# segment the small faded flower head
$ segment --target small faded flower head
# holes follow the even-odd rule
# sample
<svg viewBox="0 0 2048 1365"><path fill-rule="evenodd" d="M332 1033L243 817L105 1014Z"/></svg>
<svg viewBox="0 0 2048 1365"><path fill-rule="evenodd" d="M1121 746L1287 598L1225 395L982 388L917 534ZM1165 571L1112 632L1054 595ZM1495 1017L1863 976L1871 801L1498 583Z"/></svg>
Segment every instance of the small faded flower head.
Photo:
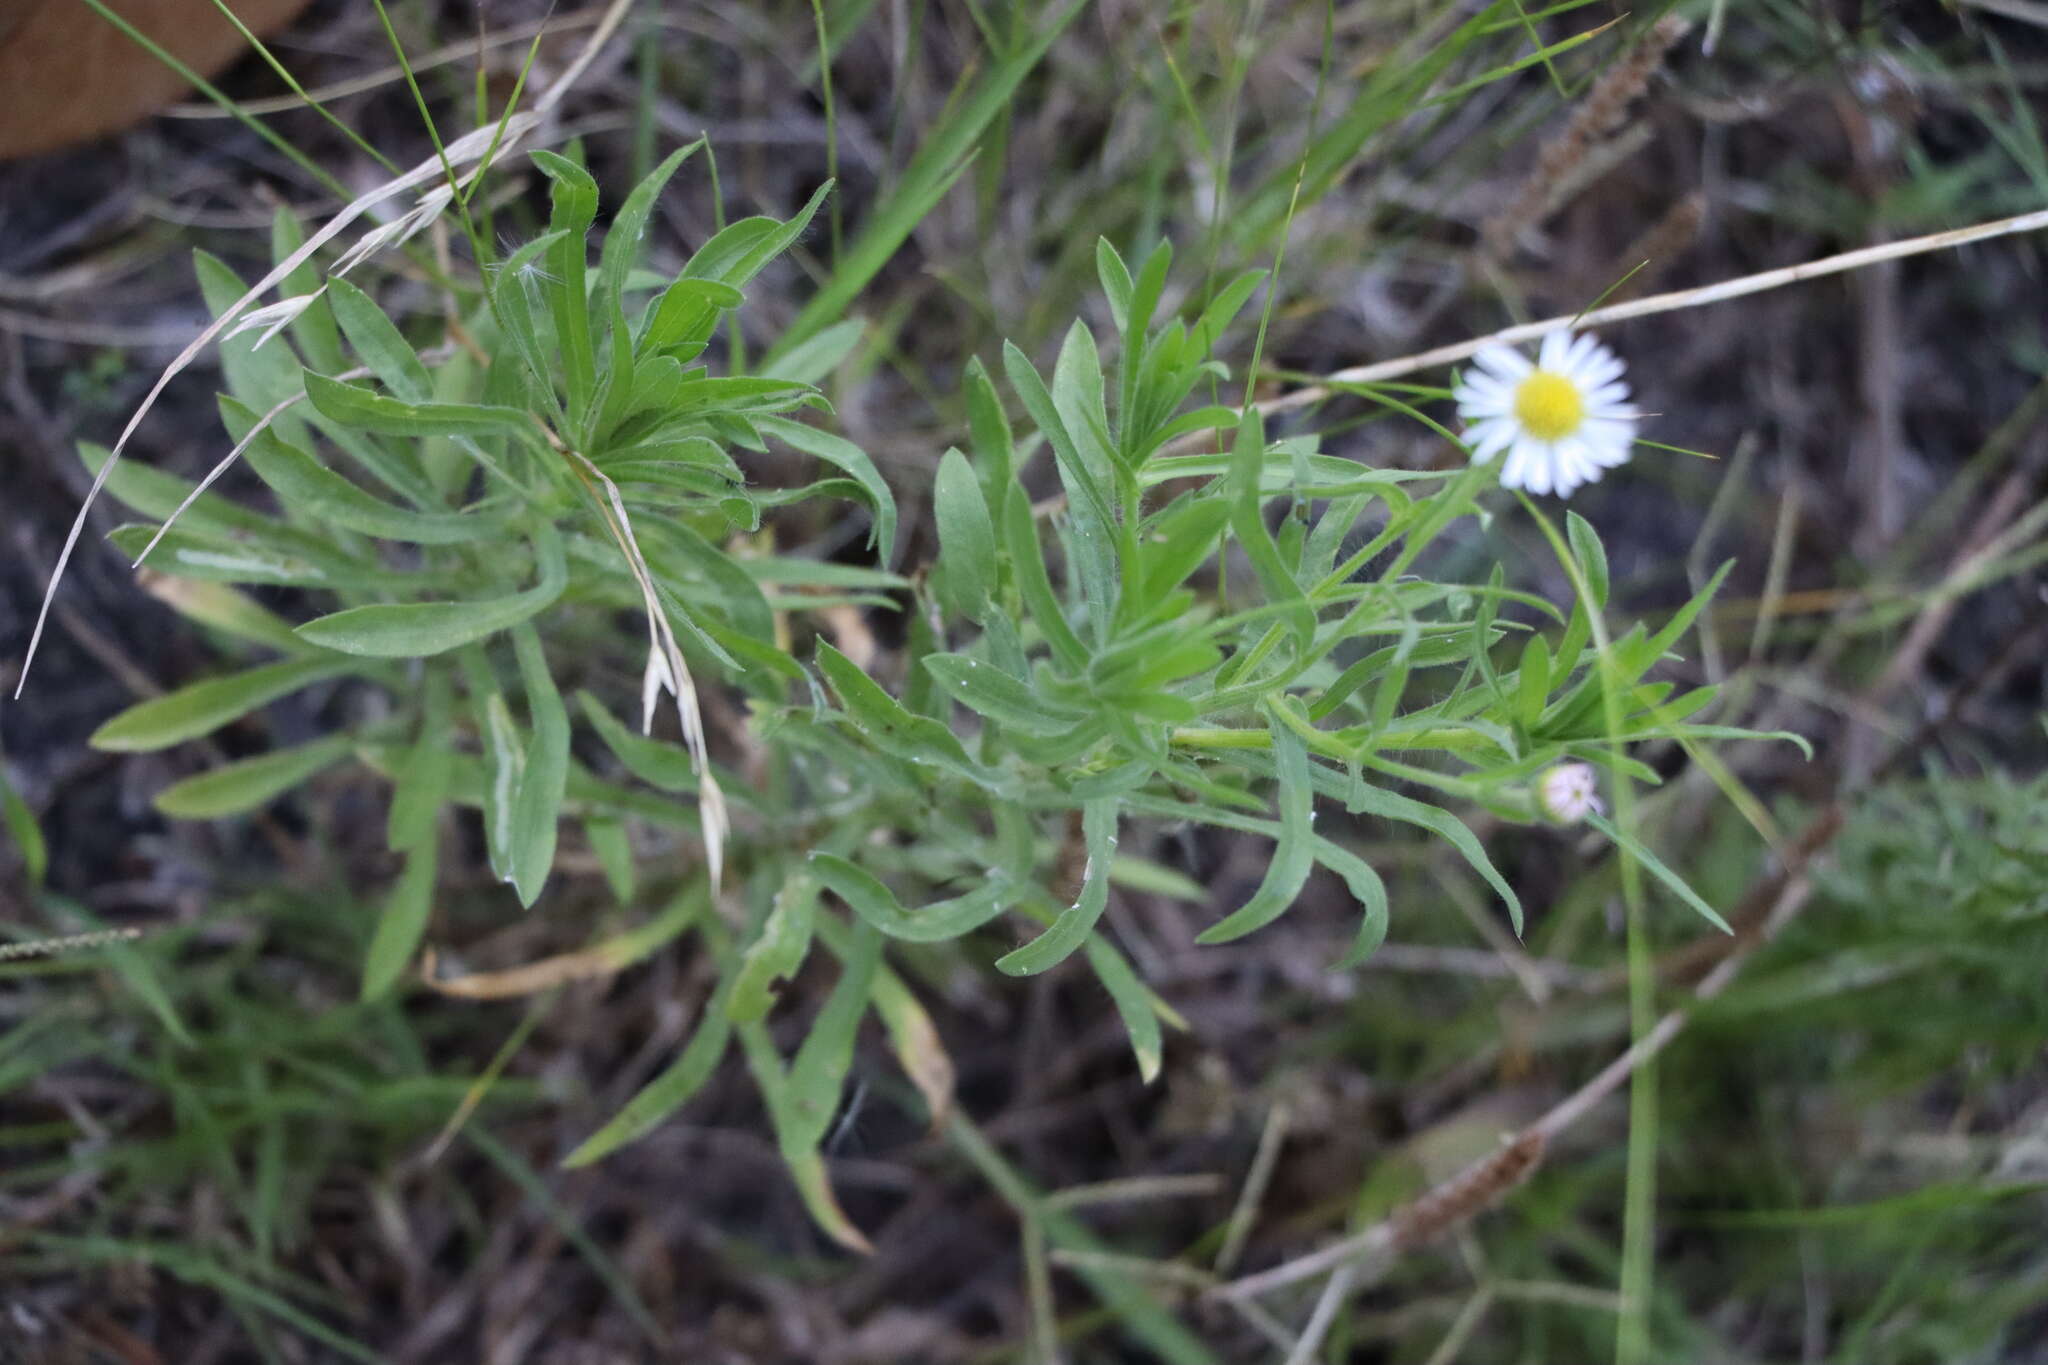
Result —
<svg viewBox="0 0 2048 1365"><path fill-rule="evenodd" d="M1502 486L1568 498L1573 490L1628 460L1640 414L1629 402L1622 361L1592 337L1559 330L1543 336L1535 362L1505 345L1480 349L1454 394L1473 460L1483 464L1506 452L1500 478Z"/></svg>
<svg viewBox="0 0 2048 1365"><path fill-rule="evenodd" d="M1575 824L1583 820L1588 813L1605 813L1598 796L1595 770L1589 764L1573 762L1556 765L1543 775L1538 785L1538 797L1541 808L1551 819L1561 824Z"/></svg>

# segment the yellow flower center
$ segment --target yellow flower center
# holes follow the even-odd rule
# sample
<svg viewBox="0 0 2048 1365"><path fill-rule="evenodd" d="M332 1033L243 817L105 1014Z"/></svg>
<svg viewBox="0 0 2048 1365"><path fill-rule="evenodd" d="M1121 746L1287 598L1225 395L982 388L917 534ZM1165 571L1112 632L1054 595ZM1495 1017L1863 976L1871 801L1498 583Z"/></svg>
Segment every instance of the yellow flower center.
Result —
<svg viewBox="0 0 2048 1365"><path fill-rule="evenodd" d="M1536 370L1521 382L1514 394L1514 413L1519 422L1528 433L1543 441L1554 442L1575 432L1584 420L1585 408L1579 389L1569 378L1549 371Z"/></svg>

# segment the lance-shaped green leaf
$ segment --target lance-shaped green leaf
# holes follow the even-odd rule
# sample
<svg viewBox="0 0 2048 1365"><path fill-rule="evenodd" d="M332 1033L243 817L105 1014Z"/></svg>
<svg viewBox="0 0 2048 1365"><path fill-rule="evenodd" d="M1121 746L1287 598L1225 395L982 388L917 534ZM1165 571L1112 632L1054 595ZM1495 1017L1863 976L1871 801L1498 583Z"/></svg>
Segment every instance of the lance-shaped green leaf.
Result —
<svg viewBox="0 0 2048 1365"><path fill-rule="evenodd" d="M825 329L761 365L760 374L813 385L839 367L858 344L865 332L865 322L859 318L849 318Z"/></svg>
<svg viewBox="0 0 2048 1365"><path fill-rule="evenodd" d="M259 346L260 335L253 331L219 338L216 349L231 392L255 408L266 410L296 394L295 360L288 348L273 343ZM245 283L224 263L205 251L194 251L195 269L208 310L217 317L233 307L248 292Z"/></svg>
<svg viewBox="0 0 2048 1365"><path fill-rule="evenodd" d="M1567 531L1570 546L1585 578L1596 610L1604 608L1608 603L1610 578L1609 566L1603 545L1592 525L1576 512L1568 509L1566 513Z"/></svg>
<svg viewBox="0 0 2048 1365"><path fill-rule="evenodd" d="M811 854L810 867L823 885L851 907L860 918L888 936L912 942L948 942L976 930L1013 906L1029 887L1033 860L1033 831L1029 817L1011 802L994 806L998 842L993 865L975 879L971 888L960 895L907 910L887 885L865 869L843 857L823 852Z"/></svg>
<svg viewBox="0 0 2048 1365"><path fill-rule="evenodd" d="M432 402L409 402L362 387L307 371L303 375L307 397L321 414L344 426L377 434L413 437L512 435L531 439L536 433L532 416L520 409L502 406Z"/></svg>
<svg viewBox="0 0 2048 1365"><path fill-rule="evenodd" d="M452 682L444 668L430 668L426 674L418 736L398 774L387 815L387 844L396 852L433 840L436 820L449 788L454 756L449 732L452 712Z"/></svg>
<svg viewBox="0 0 2048 1365"><path fill-rule="evenodd" d="M915 764L936 767L985 786L1001 785L997 776L975 764L952 731L938 721L910 712L828 642L818 642L817 662L850 719L883 751Z"/></svg>
<svg viewBox="0 0 2048 1365"><path fill-rule="evenodd" d="M564 1158L563 1166L576 1169L593 1164L612 1152L652 1132L699 1091L710 1078L729 1046L733 1025L725 1007L732 977L726 976L701 1013L694 1033L673 1062L635 1094L622 1110Z"/></svg>
<svg viewBox="0 0 2048 1365"><path fill-rule="evenodd" d="M165 787L152 802L161 813L175 818L207 819L239 814L265 804L348 755L353 746L353 737L342 734L224 765Z"/></svg>
<svg viewBox="0 0 2048 1365"><path fill-rule="evenodd" d="M1197 936L1197 943L1212 944L1238 939L1272 922L1294 903L1313 865L1313 789L1309 755L1303 740L1284 725L1276 723L1271 731L1272 746L1279 791L1280 836L1258 889L1244 905Z"/></svg>
<svg viewBox="0 0 2048 1365"><path fill-rule="evenodd" d="M285 297L319 294L289 323L288 332L302 355L317 369L336 371L346 368L346 360L332 310L324 293L320 293L323 282L331 284L309 257L287 276L280 289ZM272 222L272 252L274 264L281 264L305 243L304 232L292 207L281 202L274 212Z"/></svg>
<svg viewBox="0 0 2048 1365"><path fill-rule="evenodd" d="M636 867L630 839L623 822L615 816L588 815L582 822L585 836L615 898L622 904L632 902L636 892Z"/></svg>
<svg viewBox="0 0 2048 1365"><path fill-rule="evenodd" d="M346 559L332 550L305 544L302 537L277 535L217 535L177 526L159 535L156 527L128 523L109 532L108 540L130 557L139 557L148 549L147 567L201 581L335 589L403 586L405 576Z"/></svg>
<svg viewBox="0 0 2048 1365"><path fill-rule="evenodd" d="M827 180L791 219L780 221L760 216L734 222L705 243L684 267L685 276L718 280L734 287L742 287L800 237L835 183Z"/></svg>
<svg viewBox="0 0 2048 1365"><path fill-rule="evenodd" d="M728 1015L736 1023L752 1023L765 1017L774 1002L778 982L794 978L810 949L821 887L816 875L801 869L787 876L755 941L743 953L726 1007Z"/></svg>
<svg viewBox="0 0 2048 1365"><path fill-rule="evenodd" d="M1584 818L1587 822L1625 850L1681 900L1723 933L1730 934L1734 932L1728 922L1679 875L1653 853L1647 846L1596 811L1589 811Z"/></svg>
<svg viewBox="0 0 2048 1365"><path fill-rule="evenodd" d="M327 655L288 660L188 685L166 695L137 704L104 723L89 740L94 748L119 752L149 752L209 733L272 701L320 681L354 671L359 667L349 660Z"/></svg>
<svg viewBox="0 0 2048 1365"><path fill-rule="evenodd" d="M483 811L483 847L495 877L512 877L512 806L526 762L526 747L488 655L478 646L458 653L469 694L469 706L483 750L482 762L472 765L466 755L457 755L449 776L449 795L460 802L466 796Z"/></svg>
<svg viewBox="0 0 2048 1365"><path fill-rule="evenodd" d="M1550 655L1546 637L1539 631L1533 631L1525 645L1518 671L1516 709L1517 720L1525 727L1532 728L1540 723L1550 684Z"/></svg>
<svg viewBox="0 0 2048 1365"><path fill-rule="evenodd" d="M532 906L552 869L568 770L570 729L567 712L555 685L536 632L527 623L513 628L512 638L533 727L514 800L511 829L511 878L523 905Z"/></svg>
<svg viewBox="0 0 2048 1365"><path fill-rule="evenodd" d="M1232 506L1221 498L1189 496L1164 512L1139 539L1142 581L1140 600L1130 605L1129 610L1147 611L1176 589L1216 551L1219 537L1231 516Z"/></svg>
<svg viewBox="0 0 2048 1365"><path fill-rule="evenodd" d="M597 212L599 193L594 179L581 166L557 153L538 148L529 155L551 182L550 234L558 234L548 254L550 277L546 283L565 375L570 421L580 429L584 425L595 388L595 364L588 304L586 236Z"/></svg>
<svg viewBox="0 0 2048 1365"><path fill-rule="evenodd" d="M1158 1077L1163 1055L1163 1039L1160 1020L1152 994L1143 984L1127 960L1100 935L1092 935L1085 941L1084 950L1097 977L1111 997L1130 1039L1143 1081L1149 1084Z"/></svg>
<svg viewBox="0 0 2048 1365"><path fill-rule="evenodd" d="M672 153L637 185L614 216L607 230L601 251L597 291L600 298L616 299L624 294L627 279L640 258L646 226L662 191L680 165L706 143L700 138Z"/></svg>
<svg viewBox="0 0 2048 1365"><path fill-rule="evenodd" d="M881 954L882 935L870 927L860 924L853 929L839 979L789 1066L787 1097L790 1122L782 1137L806 1149L815 1148L827 1132L850 1066L853 1046L861 1017L868 1007Z"/></svg>
<svg viewBox="0 0 2048 1365"><path fill-rule="evenodd" d="M855 479L866 492L874 517L869 542L887 566L894 548L897 512L893 495L868 455L857 446L843 438L786 418L761 416L753 419L763 434L774 436L798 450L834 465Z"/></svg>
<svg viewBox="0 0 2048 1365"><path fill-rule="evenodd" d="M681 747L636 733L617 718L591 693L584 691L577 696L584 712L604 744L634 777L666 792L688 793L697 791L700 784L691 755Z"/></svg>
<svg viewBox="0 0 2048 1365"><path fill-rule="evenodd" d="M503 521L479 514L417 512L382 500L317 460L312 454L285 440L273 425L262 429L244 449L244 459L287 505L318 520L383 539L420 544L451 544L504 534ZM254 428L259 416L229 396L219 399L225 427L238 437Z"/></svg>
<svg viewBox="0 0 2048 1365"><path fill-rule="evenodd" d="M380 998L394 986L410 962L424 934L431 913L438 861L435 841L426 840L407 851L404 868L386 898L365 957L360 997L366 1001Z"/></svg>
<svg viewBox="0 0 2048 1365"><path fill-rule="evenodd" d="M1271 604L1284 609L1284 618L1302 648L1309 646L1315 633L1315 610L1288 569L1264 520L1258 482L1265 459L1263 428L1257 409L1247 409L1240 423L1234 448L1231 478L1233 497L1231 525Z"/></svg>
<svg viewBox="0 0 2048 1365"><path fill-rule="evenodd" d="M1066 538L1073 573L1090 608L1090 618L1099 639L1105 631L1118 594L1119 550L1122 533L1117 517L1116 470L1101 441L1075 436L1036 369L1014 344L1005 342L1004 369L1032 419L1051 446L1067 499L1067 517L1073 533ZM1064 364L1078 342L1071 331L1061 359Z"/></svg>
<svg viewBox="0 0 2048 1365"><path fill-rule="evenodd" d="M1062 961L1085 942L1107 906L1110 867L1115 852L1118 803L1114 797L1088 801L1083 809L1083 836L1086 858L1082 883L1074 903L1063 910L1053 924L1032 941L997 960L996 967L1007 974L1020 976L1040 973Z"/></svg>
<svg viewBox="0 0 2048 1365"><path fill-rule="evenodd" d="M1371 787L1359 779L1339 793L1350 811L1408 823L1428 829L1450 844L1495 891L1507 905L1515 932L1519 935L1522 931L1523 913L1518 897L1488 858L1483 847L1467 826L1443 809L1382 789Z"/></svg>
<svg viewBox="0 0 2048 1365"><path fill-rule="evenodd" d="M11 836L21 857L31 887L40 888L47 870L47 844L32 810L7 780L4 767L0 767L0 817Z"/></svg>
<svg viewBox="0 0 2048 1365"><path fill-rule="evenodd" d="M993 599L999 582L994 526L983 491L963 453L950 448L941 459L934 486L934 511L940 542L938 590L950 613L967 618L978 616Z"/></svg>
<svg viewBox="0 0 2048 1365"><path fill-rule="evenodd" d="M535 588L503 597L471 601L373 604L344 610L301 625L296 633L308 642L346 654L387 658L425 657L480 640L532 618L557 600L567 583L567 568L560 537L550 525L542 524L535 540L541 578Z"/></svg>
<svg viewBox="0 0 2048 1365"><path fill-rule="evenodd" d="M1012 572L1026 606L1059 663L1068 671L1077 672L1087 667L1088 652L1066 618L1063 607L1050 581L1029 500L1020 486L1011 485L1002 508L1004 543L1009 555Z"/></svg>
<svg viewBox="0 0 2048 1365"><path fill-rule="evenodd" d="M852 1044L879 962L879 935L864 927L857 929L838 982L787 1072L761 1022L737 1026L748 1064L768 1108L780 1151L806 1206L819 1226L843 1246L866 1255L873 1247L841 1209L829 1181L818 1146L830 1124L851 1058Z"/></svg>
<svg viewBox="0 0 2048 1365"><path fill-rule="evenodd" d="M963 379L975 465L980 472L985 496L991 509L1000 509L1014 485L1013 469L1015 462L1014 438L998 392L979 357L971 357L964 370Z"/></svg>
<svg viewBox="0 0 2048 1365"><path fill-rule="evenodd" d="M647 357L676 346L693 346L709 340L722 314L741 305L745 296L737 289L720 281L686 276L676 280L648 307L635 346L636 354Z"/></svg>
<svg viewBox="0 0 2048 1365"><path fill-rule="evenodd" d="M418 403L427 401L433 392L432 380L418 356L385 312L369 297L344 278L334 277L327 282L327 293L335 318L357 356L392 394L405 402Z"/></svg>
<svg viewBox="0 0 2048 1365"><path fill-rule="evenodd" d="M948 695L987 719L1031 735L1052 736L1070 733L1089 716L1087 712L1038 695L1030 686L989 663L960 654L938 653L925 655L921 663Z"/></svg>
<svg viewBox="0 0 2048 1365"><path fill-rule="evenodd" d="M1364 913L1352 945L1333 966L1336 971L1361 965L1384 942L1389 922L1389 902L1384 882L1376 871L1361 858L1324 837L1318 836L1315 841L1316 859L1343 878L1352 894L1362 905Z"/></svg>

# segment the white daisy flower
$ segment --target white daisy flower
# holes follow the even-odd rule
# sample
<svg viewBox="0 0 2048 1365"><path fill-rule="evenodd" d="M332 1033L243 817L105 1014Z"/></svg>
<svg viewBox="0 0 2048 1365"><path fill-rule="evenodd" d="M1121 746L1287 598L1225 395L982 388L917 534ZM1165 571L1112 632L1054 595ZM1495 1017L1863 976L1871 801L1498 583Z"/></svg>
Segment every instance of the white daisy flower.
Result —
<svg viewBox="0 0 2048 1365"><path fill-rule="evenodd" d="M1473 460L1484 464L1504 451L1508 453L1499 478L1502 486L1567 498L1576 487L1599 479L1603 471L1627 461L1640 414L1628 401L1622 361L1592 337L1561 330L1544 335L1534 364L1515 349L1495 345L1480 350L1454 393Z"/></svg>
<svg viewBox="0 0 2048 1365"><path fill-rule="evenodd" d="M1539 804L1545 813L1560 824L1577 824L1590 812L1604 814L1604 808L1597 794L1597 777L1592 767L1584 763L1572 762L1555 766L1545 773L1538 786Z"/></svg>

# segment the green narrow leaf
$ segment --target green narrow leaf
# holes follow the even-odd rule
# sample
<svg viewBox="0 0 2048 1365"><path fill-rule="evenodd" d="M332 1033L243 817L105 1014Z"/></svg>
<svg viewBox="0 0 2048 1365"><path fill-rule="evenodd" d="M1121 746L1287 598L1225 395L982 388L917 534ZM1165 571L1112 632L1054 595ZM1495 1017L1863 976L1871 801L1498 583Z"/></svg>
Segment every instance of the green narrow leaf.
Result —
<svg viewBox="0 0 2048 1365"><path fill-rule="evenodd" d="M1161 516L1150 536L1140 538L1142 600L1132 606L1135 611L1148 612L1178 587L1217 550L1218 539L1233 513L1229 501L1213 497L1190 497Z"/></svg>
<svg viewBox="0 0 2048 1365"><path fill-rule="evenodd" d="M209 733L270 702L320 681L354 671L359 666L330 655L288 660L189 685L127 709L101 726L88 741L97 749L119 752L149 752Z"/></svg>
<svg viewBox="0 0 2048 1365"><path fill-rule="evenodd" d="M1011 802L996 805L997 847L991 866L975 878L970 889L955 897L908 910L882 881L846 858L824 852L812 853L809 865L822 884L853 909L860 918L887 936L913 942L948 942L976 930L1013 906L1029 887L1034 858L1033 829L1030 817Z"/></svg>
<svg viewBox="0 0 2048 1365"><path fill-rule="evenodd" d="M1591 524L1576 512L1568 509L1566 515L1568 537L1573 554L1577 558L1591 593L1595 610L1604 609L1608 603L1610 580L1608 563L1603 545Z"/></svg>
<svg viewBox="0 0 2048 1365"><path fill-rule="evenodd" d="M424 934L431 911L437 866L436 842L429 838L406 851L404 868L387 897L366 952L360 998L366 1001L378 999L390 991L405 971Z"/></svg>
<svg viewBox="0 0 2048 1365"><path fill-rule="evenodd" d="M287 277L280 289L287 296L321 293L286 328L303 357L316 369L338 372L348 367L331 307L321 288L325 282L313 260L307 259ZM304 232L292 208L280 203L272 218L272 252L274 264L280 264L304 244Z"/></svg>
<svg viewBox="0 0 2048 1365"><path fill-rule="evenodd" d="M1643 843L1598 812L1588 811L1584 820L1623 848L1682 901L1722 932L1730 935L1734 932L1726 920L1679 875L1660 859Z"/></svg>
<svg viewBox="0 0 2048 1365"><path fill-rule="evenodd" d="M985 718L1028 734L1050 737L1069 733L1088 718L1085 712L1039 696L1030 686L990 664L961 654L933 653L920 660L947 694Z"/></svg>
<svg viewBox="0 0 2048 1365"><path fill-rule="evenodd" d="M723 282L684 275L673 282L648 309L636 343L636 355L650 358L669 348L701 344L711 336L722 313L738 307L745 300L741 291Z"/></svg>
<svg viewBox="0 0 2048 1365"><path fill-rule="evenodd" d="M1124 260L1107 237L1098 237L1096 244L1096 259L1098 280L1111 311L1112 320L1119 333L1127 330L1133 284L1131 275Z"/></svg>
<svg viewBox="0 0 2048 1365"><path fill-rule="evenodd" d="M1284 724L1275 723L1270 734L1279 790L1280 835L1266 872L1254 894L1242 907L1197 935L1196 943L1213 944L1237 939L1269 924L1294 903L1314 863L1312 831L1314 794L1308 753L1303 740Z"/></svg>
<svg viewBox="0 0 2048 1365"><path fill-rule="evenodd" d="M567 712L554 682L538 636L528 623L514 627L512 637L533 728L513 805L511 832L511 878L523 906L532 906L553 867L569 761L570 728Z"/></svg>
<svg viewBox="0 0 2048 1365"><path fill-rule="evenodd" d="M48 866L47 845L33 812L7 779L4 767L4 759L0 759L0 814L20 854L31 887L39 888L44 880Z"/></svg>
<svg viewBox="0 0 2048 1365"><path fill-rule="evenodd" d="M586 816L583 825L586 837L614 896L622 903L630 902L635 894L636 885L635 864L629 838L623 821L613 816Z"/></svg>
<svg viewBox="0 0 2048 1365"><path fill-rule="evenodd" d="M995 967L1009 975L1029 975L1042 972L1059 963L1085 942L1107 905L1110 866L1115 852L1118 803L1113 797L1088 801L1083 808L1083 837L1087 853L1082 887L1074 903L1061 912L1055 922L1035 939L997 960Z"/></svg>
<svg viewBox="0 0 2048 1365"><path fill-rule="evenodd" d="M1256 408L1247 408L1240 422L1233 451L1231 480L1234 494L1230 523L1242 548L1271 604L1284 610L1284 619L1300 647L1306 649L1314 639L1316 612L1286 564L1264 520L1258 480L1266 458L1262 422Z"/></svg>
<svg viewBox="0 0 2048 1365"><path fill-rule="evenodd" d="M941 459L934 487L934 511L940 543L938 589L951 614L971 619L984 611L994 599L998 584L995 530L981 486L963 454L956 448L948 450Z"/></svg>
<svg viewBox="0 0 2048 1365"><path fill-rule="evenodd" d="M365 387L304 371L305 394L319 413L344 426L377 434L411 437L510 435L529 439L537 435L533 417L525 411L511 407L426 401L414 403L374 392Z"/></svg>
<svg viewBox="0 0 2048 1365"><path fill-rule="evenodd" d="M1098 641L1105 632L1117 597L1117 549L1119 540L1113 470L1104 466L1107 461L1096 442L1079 443L1071 432L1052 394L1027 358L1013 343L1004 343L1005 372L1032 419L1053 449L1057 469L1067 496L1067 518L1074 531L1069 540L1070 571L1080 585Z"/></svg>
<svg viewBox="0 0 2048 1365"><path fill-rule="evenodd" d="M1005 547L1023 600L1058 661L1068 670L1076 673L1086 668L1089 654L1067 621L1046 569L1036 524L1025 490L1013 484L1008 490L1002 510Z"/></svg>
<svg viewBox="0 0 2048 1365"><path fill-rule="evenodd" d="M1389 923L1389 902L1384 882L1376 871L1361 858L1329 840L1319 836L1315 842L1317 860L1344 879L1353 896L1364 907L1364 914L1353 943L1347 952L1331 966L1334 971L1360 966L1384 942Z"/></svg>
<svg viewBox="0 0 2048 1365"><path fill-rule="evenodd" d="M353 736L341 734L222 766L168 786L158 793L152 803L160 813L174 818L209 819L244 813L267 803L348 755L353 746Z"/></svg>
<svg viewBox="0 0 2048 1365"><path fill-rule="evenodd" d="M775 356L773 360L757 368L763 376L806 384L815 384L837 369L855 349L865 334L865 322L859 318L850 318L822 330L812 337Z"/></svg>
<svg viewBox="0 0 2048 1365"><path fill-rule="evenodd" d="M897 511L893 494L868 455L856 445L844 438L789 419L771 416L761 416L753 419L763 433L777 437L797 450L823 460L846 472L866 490L874 518L869 542L886 568L892 558L896 535Z"/></svg>
<svg viewBox="0 0 2048 1365"><path fill-rule="evenodd" d="M395 324L377 304L345 278L333 277L327 283L327 294L336 320L347 337L350 346L375 377L397 398L408 403L426 403L432 395L433 385L427 370Z"/></svg>
<svg viewBox="0 0 2048 1365"><path fill-rule="evenodd" d="M215 345L231 393L259 410L267 410L297 394L297 362L288 348L274 341L258 347L259 331L250 331L237 336L222 336ZM208 310L217 317L236 304L247 292L246 285L224 262L204 251L194 251L195 269Z"/></svg>
<svg viewBox="0 0 2048 1365"><path fill-rule="evenodd" d="M784 1132L784 1140L805 1149L814 1149L826 1134L844 1084L860 1019L868 1008L873 980L880 961L882 936L870 926L855 926L839 979L789 1066L787 1099L791 1122Z"/></svg>
<svg viewBox="0 0 2048 1365"><path fill-rule="evenodd" d="M1540 723L1550 687L1550 657L1546 637L1539 631L1532 631L1523 651L1518 677L1517 719L1526 727L1534 727Z"/></svg>
<svg viewBox="0 0 2048 1365"><path fill-rule="evenodd" d="M1013 486L1015 457L1013 436L998 393L978 355L969 359L964 371L964 383L972 445L976 456L975 465L981 472L984 494L991 509L1001 509Z"/></svg>
<svg viewBox="0 0 2048 1365"><path fill-rule="evenodd" d="M680 165L706 143L701 137L672 153L636 186L612 220L601 248L597 292L600 299L618 300L623 296L627 279L640 258L646 226L662 192Z"/></svg>
<svg viewBox="0 0 2048 1365"><path fill-rule="evenodd" d="M567 582L567 569L560 537L549 524L541 524L535 541L541 578L533 589L503 597L470 601L418 603L381 603L346 609L301 625L296 632L305 641L345 654L384 658L425 657L480 640L530 619L558 599Z"/></svg>
<svg viewBox="0 0 2048 1365"><path fill-rule="evenodd" d="M699 790L699 779L690 756L685 749L635 732L609 712L597 698L586 690L579 693L579 702L602 742L634 777L666 792L689 793Z"/></svg>
<svg viewBox="0 0 2048 1365"><path fill-rule="evenodd" d="M418 544L451 544L504 534L504 523L481 514L419 512L385 502L320 462L312 454L284 439L274 425L262 429L244 449L244 459L285 504L313 518L378 538ZM219 399L225 427L237 437L253 429L260 416L228 396Z"/></svg>
<svg viewBox="0 0 2048 1365"><path fill-rule="evenodd" d="M570 159L542 148L528 154L552 183L550 233L559 234L548 255L552 278L546 282L566 384L569 421L580 431L587 421L596 381L595 360L589 314L586 236L595 218L599 197L598 187L589 173Z"/></svg>
<svg viewBox="0 0 2048 1365"><path fill-rule="evenodd" d="M478 804L482 808L488 859L494 875L509 880L512 860L512 816L527 751L487 656L480 646L462 648L459 657L466 679L476 727L483 750ZM464 766L458 759L457 772Z"/></svg>
<svg viewBox="0 0 2048 1365"><path fill-rule="evenodd" d="M1447 812L1422 802L1356 781L1345 792L1346 807L1354 813L1365 813L1426 828L1448 842L1495 891L1507 905L1515 932L1522 933L1523 916L1521 904L1512 889L1489 860L1483 847L1468 827Z"/></svg>
<svg viewBox="0 0 2048 1365"><path fill-rule="evenodd" d="M161 938L139 945L115 939L96 949L131 994L153 1013L169 1035L182 1046L193 1047L194 1041L177 1010L173 993L166 982L158 961L170 940ZM100 931L109 928L106 922L84 905L65 897L49 896L45 902L81 922L87 931Z"/></svg>
<svg viewBox="0 0 2048 1365"><path fill-rule="evenodd" d="M396 780L387 816L387 844L393 851L404 851L434 839L437 818L449 788L454 756L450 734L453 682L442 668L430 668L425 677L419 733Z"/></svg>
<svg viewBox="0 0 2048 1365"><path fill-rule="evenodd" d="M1099 935L1090 935L1083 947L1097 977L1111 997L1130 1039L1143 1081L1148 1084L1158 1078L1163 1056L1163 1040L1161 1026L1150 995L1126 959Z"/></svg>
<svg viewBox="0 0 2048 1365"><path fill-rule="evenodd" d="M911 713L827 641L819 640L816 660L849 717L880 749L916 764L934 766L987 786L993 777L974 763L951 730L931 718Z"/></svg>
<svg viewBox="0 0 2048 1365"><path fill-rule="evenodd" d="M752 1023L765 1017L775 1001L778 982L793 979L808 953L814 931L817 902L822 889L816 875L800 870L787 876L755 941L742 954L726 1009L734 1023Z"/></svg>
<svg viewBox="0 0 2048 1365"><path fill-rule="evenodd" d="M591 1165L620 1148L651 1133L693 1097L710 1078L728 1048L733 1028L725 1006L732 977L726 976L703 1009L694 1032L674 1061L636 1093L623 1109L564 1158L564 1167L577 1168Z"/></svg>

